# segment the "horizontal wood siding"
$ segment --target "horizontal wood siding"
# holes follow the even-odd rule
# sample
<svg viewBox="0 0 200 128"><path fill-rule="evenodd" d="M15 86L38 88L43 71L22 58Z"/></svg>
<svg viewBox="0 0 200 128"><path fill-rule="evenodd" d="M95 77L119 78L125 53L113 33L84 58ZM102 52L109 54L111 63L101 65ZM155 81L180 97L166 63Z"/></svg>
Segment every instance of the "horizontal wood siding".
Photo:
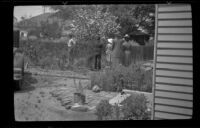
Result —
<svg viewBox="0 0 200 128"><path fill-rule="evenodd" d="M177 34L175 33L187 34L191 34L192 32L192 28L180 28L170 27L168 28L158 28L158 33L162 33L162 34L166 33Z"/></svg>
<svg viewBox="0 0 200 128"><path fill-rule="evenodd" d="M182 34L178 35L169 35L165 34L167 35L159 35L158 37L158 41L192 41L192 35L180 35Z"/></svg>
<svg viewBox="0 0 200 128"><path fill-rule="evenodd" d="M182 86L182 84L180 89L180 86L173 86L165 84L156 84L156 89L166 91L170 91L174 92L172 91L176 92L185 93L189 93L189 94L193 93L193 91L192 87Z"/></svg>
<svg viewBox="0 0 200 128"><path fill-rule="evenodd" d="M192 115L192 110L185 108L181 108L168 106L162 105L156 105L155 108L156 110L161 111L167 111L168 112L181 114L188 115Z"/></svg>
<svg viewBox="0 0 200 128"><path fill-rule="evenodd" d="M191 57L175 57L161 56L157 56L157 62L164 62L179 63L188 64L192 64L193 60L193 58Z"/></svg>
<svg viewBox="0 0 200 128"><path fill-rule="evenodd" d="M177 56L175 55L184 56L192 56L192 50L158 50L157 55L174 55Z"/></svg>
<svg viewBox="0 0 200 128"><path fill-rule="evenodd" d="M192 26L192 21L190 20L172 20L174 21L170 20L161 20L159 21L158 22L158 27L169 26L179 27L180 26L188 27L189 25L189 27Z"/></svg>
<svg viewBox="0 0 200 128"><path fill-rule="evenodd" d="M157 47L158 48L166 48L170 49L168 48L173 49L177 49L175 48L184 49L192 49L192 43L188 42L190 43L184 43L186 42L182 43L177 42L179 43L175 42L158 42Z"/></svg>
<svg viewBox="0 0 200 128"><path fill-rule="evenodd" d="M156 75L163 76L172 76L186 78L193 78L193 73L191 72L178 71L174 71L160 70L157 69L156 71Z"/></svg>
<svg viewBox="0 0 200 128"><path fill-rule="evenodd" d="M192 108L193 106L193 102L191 101L178 100L174 99L167 99L158 97L156 98L155 96L155 105L157 102L158 106L160 104L168 106L182 107L181 108L183 107L184 108Z"/></svg>
<svg viewBox="0 0 200 128"><path fill-rule="evenodd" d="M189 12L182 12L178 13L174 12L175 13L158 13L158 19L187 19L192 18L191 13Z"/></svg>
<svg viewBox="0 0 200 128"><path fill-rule="evenodd" d="M167 6L159 8L158 9L159 12L171 12L184 11L190 11L191 10L191 6L187 5L183 6Z"/></svg>
<svg viewBox="0 0 200 128"><path fill-rule="evenodd" d="M154 82L154 111L153 109L154 115L154 119L189 119L192 117L193 109L192 111L193 103L193 53L192 49L193 47L192 43L193 39L192 34L192 21L191 6L184 4L173 4L169 5L165 4L159 4L157 7L157 20L156 24L157 28L156 33L156 48L154 76L155 77Z"/></svg>
<svg viewBox="0 0 200 128"><path fill-rule="evenodd" d="M166 113L160 112L155 112L155 114L156 114L158 118L167 119L191 119L191 116L187 116L179 115L175 114L177 115L173 114Z"/></svg>
<svg viewBox="0 0 200 128"><path fill-rule="evenodd" d="M157 63L156 66L156 68L170 70L186 71L188 71L192 72L193 70L193 65L187 65L173 64L167 64Z"/></svg>

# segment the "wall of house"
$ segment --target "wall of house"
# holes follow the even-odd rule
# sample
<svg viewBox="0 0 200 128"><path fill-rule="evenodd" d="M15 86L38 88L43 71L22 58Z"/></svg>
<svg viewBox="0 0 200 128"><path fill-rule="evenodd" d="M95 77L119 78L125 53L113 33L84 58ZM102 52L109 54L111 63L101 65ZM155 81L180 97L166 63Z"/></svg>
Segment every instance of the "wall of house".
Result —
<svg viewBox="0 0 200 128"><path fill-rule="evenodd" d="M192 48L193 41L192 38L192 21L191 6L186 4L160 4L156 6L156 26L155 45L154 56L155 60L154 76L153 85L154 85L153 89L154 95L153 119L188 119L192 117L193 109L192 111L193 105L193 62L192 55L193 57Z"/></svg>

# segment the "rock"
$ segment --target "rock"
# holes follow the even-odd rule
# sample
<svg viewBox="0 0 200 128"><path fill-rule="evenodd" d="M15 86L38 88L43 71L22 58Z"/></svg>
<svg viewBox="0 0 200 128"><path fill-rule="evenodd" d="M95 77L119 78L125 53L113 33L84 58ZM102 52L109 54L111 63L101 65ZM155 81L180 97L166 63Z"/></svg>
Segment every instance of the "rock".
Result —
<svg viewBox="0 0 200 128"><path fill-rule="evenodd" d="M124 95L118 94L117 96L109 100L109 104L113 105L118 104L116 105L120 105L120 103L121 103L131 95L132 94L122 94Z"/></svg>
<svg viewBox="0 0 200 128"><path fill-rule="evenodd" d="M76 111L84 112L88 111L88 107L83 105L80 105L75 103L72 107L71 105L71 110Z"/></svg>
<svg viewBox="0 0 200 128"><path fill-rule="evenodd" d="M98 85L94 85L92 89L93 92L100 92L100 87Z"/></svg>

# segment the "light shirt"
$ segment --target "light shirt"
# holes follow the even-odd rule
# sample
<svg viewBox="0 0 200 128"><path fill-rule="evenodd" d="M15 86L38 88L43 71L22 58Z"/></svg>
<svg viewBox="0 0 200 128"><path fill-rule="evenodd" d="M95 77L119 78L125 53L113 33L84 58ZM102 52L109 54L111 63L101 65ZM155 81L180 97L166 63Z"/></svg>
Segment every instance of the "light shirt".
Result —
<svg viewBox="0 0 200 128"><path fill-rule="evenodd" d="M68 43L68 47L71 47L72 45L76 45L74 44L76 43L74 39L72 39L74 38L70 39Z"/></svg>

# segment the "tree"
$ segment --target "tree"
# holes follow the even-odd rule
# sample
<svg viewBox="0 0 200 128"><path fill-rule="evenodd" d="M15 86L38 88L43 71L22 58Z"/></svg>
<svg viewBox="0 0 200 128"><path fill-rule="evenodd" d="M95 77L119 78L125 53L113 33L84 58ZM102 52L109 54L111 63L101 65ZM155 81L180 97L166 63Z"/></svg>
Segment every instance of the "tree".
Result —
<svg viewBox="0 0 200 128"><path fill-rule="evenodd" d="M102 6L92 5L91 6L80 8L82 9L77 9L75 14L73 18L72 31L78 40L79 39L96 39L97 37L106 38L111 34L117 34L119 33L118 29L121 27L115 22L117 18L118 17L113 16L107 9L104 13L102 10L103 9Z"/></svg>
<svg viewBox="0 0 200 128"><path fill-rule="evenodd" d="M109 16L115 17L112 21L121 26L117 28L122 36L126 34L130 34L132 32L139 31L139 29L141 29L152 35L154 34L155 18L154 13L155 15L155 5L147 4L141 4L127 5L129 4L123 5L119 5L115 4L115 5L80 5L60 6L50 6L53 10L57 10L58 11L54 14L59 17L60 17L65 20L75 20L75 22L78 22L74 19L81 19L86 22L88 18L84 19L85 18L81 18L81 15L87 16L91 19L95 19L93 15L91 14L97 14L94 12L99 12L96 10L101 10L99 15L100 17L108 12ZM81 9L84 12L80 12ZM77 18L77 14L79 18ZM93 22L96 23L98 22Z"/></svg>
<svg viewBox="0 0 200 128"><path fill-rule="evenodd" d="M105 8L109 8L109 11L114 15L118 17L117 22L118 23L122 26L121 27L120 31L122 35L131 33L132 32L137 31L140 29L141 29L152 35L154 34L155 18L154 13L155 15L155 5L147 4L148 5L142 4L138 4L134 5L110 5L105 6Z"/></svg>

